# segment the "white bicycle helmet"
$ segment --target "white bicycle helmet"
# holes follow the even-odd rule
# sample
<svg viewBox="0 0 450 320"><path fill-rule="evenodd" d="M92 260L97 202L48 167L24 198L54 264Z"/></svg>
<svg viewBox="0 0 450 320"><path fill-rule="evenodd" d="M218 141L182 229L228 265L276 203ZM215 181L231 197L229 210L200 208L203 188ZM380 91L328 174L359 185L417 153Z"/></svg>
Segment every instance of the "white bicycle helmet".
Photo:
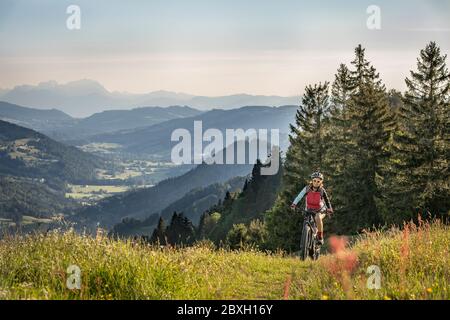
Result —
<svg viewBox="0 0 450 320"><path fill-rule="evenodd" d="M313 172L315 173L312 173L310 177L311 177L311 179L317 178L323 180L323 178L324 178L322 173L318 172Z"/></svg>

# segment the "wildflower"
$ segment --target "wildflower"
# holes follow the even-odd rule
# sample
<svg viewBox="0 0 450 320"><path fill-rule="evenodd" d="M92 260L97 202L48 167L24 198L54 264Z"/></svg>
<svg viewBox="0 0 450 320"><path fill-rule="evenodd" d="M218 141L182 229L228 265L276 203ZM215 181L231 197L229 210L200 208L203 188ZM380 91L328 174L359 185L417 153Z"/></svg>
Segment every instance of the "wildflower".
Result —
<svg viewBox="0 0 450 320"><path fill-rule="evenodd" d="M432 293L433 291L431 287L429 288L428 288L425 290L429 293Z"/></svg>
<svg viewBox="0 0 450 320"><path fill-rule="evenodd" d="M344 251L347 243L347 241L346 237L340 237L332 236L334 237L330 237L329 241L330 243L331 249L333 253L338 253Z"/></svg>
<svg viewBox="0 0 450 320"><path fill-rule="evenodd" d="M323 295L322 296L322 300L328 300L329 298L329 296L325 294Z"/></svg>
<svg viewBox="0 0 450 320"><path fill-rule="evenodd" d="M356 254L352 252L352 253L347 254L343 260L344 262L344 270L351 273L353 272L357 265L357 258Z"/></svg>
<svg viewBox="0 0 450 320"><path fill-rule="evenodd" d="M287 300L288 300L289 294L289 290L291 282L291 278L292 279L290 275L289 275L286 280L284 290L284 299Z"/></svg>
<svg viewBox="0 0 450 320"><path fill-rule="evenodd" d="M402 256L403 260L407 260L409 256L409 249L410 251L409 245L410 229L409 231L410 226L407 224L406 223L402 234L402 235L401 258Z"/></svg>
<svg viewBox="0 0 450 320"><path fill-rule="evenodd" d="M338 237L334 236L329 239L332 252L335 253L335 257L327 264L328 271L334 275L345 273L352 273L355 269L357 265L358 260L357 256L354 252L345 250L347 243L347 237Z"/></svg>

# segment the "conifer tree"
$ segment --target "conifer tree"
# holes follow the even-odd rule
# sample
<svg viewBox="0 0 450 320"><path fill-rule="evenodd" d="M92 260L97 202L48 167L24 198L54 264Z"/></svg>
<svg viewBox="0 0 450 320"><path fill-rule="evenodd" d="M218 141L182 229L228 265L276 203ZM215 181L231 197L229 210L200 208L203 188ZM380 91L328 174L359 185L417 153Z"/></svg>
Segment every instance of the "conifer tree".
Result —
<svg viewBox="0 0 450 320"><path fill-rule="evenodd" d="M261 167L263 166L259 158L258 160L257 158L256 162L253 167L251 177L250 186L253 192L253 193L257 193L260 186L260 182L263 178L261 175Z"/></svg>
<svg viewBox="0 0 450 320"><path fill-rule="evenodd" d="M350 73L349 87L351 92L347 107L346 119L348 131L350 135L346 152L348 156L343 175L345 179L344 185L333 186L341 195L340 199L345 209L341 218L347 220L351 217L351 224L349 229L343 231L353 233L365 228L381 224L382 220L379 210L379 200L381 196L380 185L384 182L380 179L384 162L389 158L388 146L394 124L393 114L390 109L385 87L382 83L376 70L365 57L365 50L360 44L355 50L355 59L351 62L354 68Z"/></svg>
<svg viewBox="0 0 450 320"><path fill-rule="evenodd" d="M166 243L165 234L166 229L164 221L162 217L160 217L158 223L157 227L153 232L153 233L150 239L150 242L155 243L164 244Z"/></svg>
<svg viewBox="0 0 450 320"><path fill-rule="evenodd" d="M169 226L166 230L167 237L170 244L181 244L185 245L190 244L195 240L195 230L193 225L191 221L181 213L174 212L171 222Z"/></svg>
<svg viewBox="0 0 450 320"><path fill-rule="evenodd" d="M333 204L334 210L338 213L332 217L334 218L325 220L327 230L330 232L342 233L352 229L352 213L347 196L352 188L353 178L351 172L348 168L349 164L355 161L354 156L354 151L355 145L352 141L351 128L351 124L349 120L349 111L348 107L352 93L352 82L350 70L345 64L341 64L338 69L331 90L330 104L331 116L327 132L328 151L326 161L326 167L328 167L328 174L326 178L326 184L329 186L328 191L333 194Z"/></svg>
<svg viewBox="0 0 450 320"><path fill-rule="evenodd" d="M248 179L245 179L244 185L242 191L245 192L247 190L248 186Z"/></svg>
<svg viewBox="0 0 450 320"><path fill-rule="evenodd" d="M450 138L449 132L450 128L450 75L446 65L446 55L441 54L440 49L435 42L431 42L420 52L420 56L417 60L417 70L410 72L410 77L406 78L407 90L405 94L396 132L394 136L394 151L391 161L391 185L395 185L389 198L391 211L397 214L395 221L417 215L417 210L424 216L448 213L450 206L449 168L450 150L449 146Z"/></svg>
<svg viewBox="0 0 450 320"><path fill-rule="evenodd" d="M326 146L324 129L326 120L330 113L329 96L329 82L325 83L306 87L301 106L298 109L296 114L295 125L290 125L291 133L289 137L290 142L290 146L286 154L286 159L284 165L284 171L281 190L273 207L267 214L267 226L270 237L271 247L280 247L289 250L297 250L299 242L301 230L302 218L299 214L296 215L289 207L295 197L308 182L310 174L314 171L321 170L323 171L326 157Z"/></svg>

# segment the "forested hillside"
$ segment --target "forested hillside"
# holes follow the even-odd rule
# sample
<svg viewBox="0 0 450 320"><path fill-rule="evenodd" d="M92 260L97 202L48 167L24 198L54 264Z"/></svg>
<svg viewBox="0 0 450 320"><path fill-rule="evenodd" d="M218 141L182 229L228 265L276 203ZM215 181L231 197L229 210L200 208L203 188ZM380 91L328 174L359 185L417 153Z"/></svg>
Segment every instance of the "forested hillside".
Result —
<svg viewBox="0 0 450 320"><path fill-rule="evenodd" d="M39 179L78 182L82 183L88 181L94 180L96 177L95 169L100 168L104 165L103 160L95 156L91 155L71 146L67 146L55 141L40 133L11 123L0 120L0 173L23 177L27 177Z"/></svg>

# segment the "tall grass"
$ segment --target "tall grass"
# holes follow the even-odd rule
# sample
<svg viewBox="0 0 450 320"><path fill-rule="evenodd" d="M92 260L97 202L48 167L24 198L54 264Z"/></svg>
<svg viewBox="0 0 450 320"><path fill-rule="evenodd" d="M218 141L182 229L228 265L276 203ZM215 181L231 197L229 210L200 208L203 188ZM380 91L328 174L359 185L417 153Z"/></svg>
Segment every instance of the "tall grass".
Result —
<svg viewBox="0 0 450 320"><path fill-rule="evenodd" d="M431 224L421 222L417 226L411 223L405 225L403 230L393 229L386 232L365 233L351 248L346 248L346 241L342 238L331 238L329 244L333 252L322 257L317 261L301 261L297 258L278 253L272 254L250 250L242 251L216 250L206 245L183 248L162 248L129 241L113 240L99 234L95 237L84 236L71 232L62 233L57 231L44 235L9 236L0 241L0 299L450 299L449 282L450 276L449 258L450 228L437 221ZM68 275L66 271L69 265L77 265L81 270L81 289L69 290L66 285ZM367 268L371 265L378 265L381 271L381 289L367 289Z"/></svg>

